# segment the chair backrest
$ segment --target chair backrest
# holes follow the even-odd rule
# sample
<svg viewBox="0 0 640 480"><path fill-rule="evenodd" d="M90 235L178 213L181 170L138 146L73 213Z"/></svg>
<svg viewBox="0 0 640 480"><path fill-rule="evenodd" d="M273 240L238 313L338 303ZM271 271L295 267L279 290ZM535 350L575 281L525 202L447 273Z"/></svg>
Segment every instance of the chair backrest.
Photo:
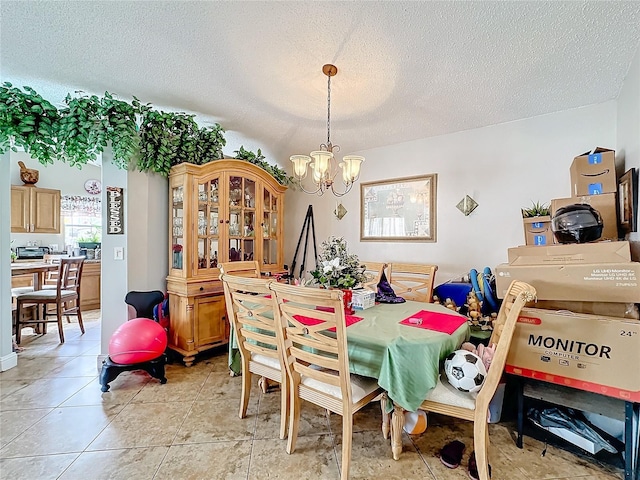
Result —
<svg viewBox="0 0 640 480"><path fill-rule="evenodd" d="M44 254L43 259L44 263L51 264L59 264L62 258L68 258L70 255L62 254L61 255L55 254ZM58 276L58 270L54 270L46 272L44 280L44 285L56 285Z"/></svg>
<svg viewBox="0 0 640 480"><path fill-rule="evenodd" d="M388 279L390 275L391 263L363 261L362 264L365 268L364 273L367 279L363 286L364 287L377 292L377 286L380 281L383 271Z"/></svg>
<svg viewBox="0 0 640 480"><path fill-rule="evenodd" d="M235 261L233 262L220 262L219 267L222 274L230 274L236 276L255 278L260 278L261 275L259 261Z"/></svg>
<svg viewBox="0 0 640 480"><path fill-rule="evenodd" d="M433 298L433 291L436 272L438 268L437 265L423 264L394 263L391 264L391 272L388 280L396 295L400 296L408 300L427 302L432 302Z"/></svg>
<svg viewBox="0 0 640 480"><path fill-rule="evenodd" d="M273 291L274 311L286 368L294 383L299 384L302 376L340 388L342 396L342 406L352 404L346 335L345 316L341 291L288 285L274 282L268 287Z"/></svg>
<svg viewBox="0 0 640 480"><path fill-rule="evenodd" d="M128 319L137 318L144 318L153 319L153 308L164 300L164 294L158 290L153 291L131 291L127 293L124 300L128 307Z"/></svg>
<svg viewBox="0 0 640 480"><path fill-rule="evenodd" d="M476 411L482 412L488 410L490 402L501 379L518 318L522 309L527 303L536 300L536 289L525 282L514 280L507 291L497 317L493 322L494 328L490 341L490 345L495 344L496 348L486 379L476 399Z"/></svg>
<svg viewBox="0 0 640 480"><path fill-rule="evenodd" d="M223 285L228 319L236 334L237 343L243 359L250 359L252 354L259 354L277 359L280 363L281 371L285 368L278 350L279 342L277 336L273 308L272 293L269 287L271 280L223 274L221 278Z"/></svg>
<svg viewBox="0 0 640 480"><path fill-rule="evenodd" d="M57 296L60 297L62 290L71 291L75 291L80 299L80 285L83 266L85 258L83 255L78 257L73 257L61 258L58 271L58 275L56 287L57 291Z"/></svg>

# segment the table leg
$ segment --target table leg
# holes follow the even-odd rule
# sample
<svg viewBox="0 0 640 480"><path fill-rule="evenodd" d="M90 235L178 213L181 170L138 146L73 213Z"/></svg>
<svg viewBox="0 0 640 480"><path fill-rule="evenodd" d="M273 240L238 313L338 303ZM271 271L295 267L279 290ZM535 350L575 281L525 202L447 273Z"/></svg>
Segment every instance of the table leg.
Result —
<svg viewBox="0 0 640 480"><path fill-rule="evenodd" d="M398 460L402 451L403 447L402 440L402 434L404 423L404 410L400 406L395 405L392 415L391 426L391 442L392 452L394 460Z"/></svg>
<svg viewBox="0 0 640 480"><path fill-rule="evenodd" d="M388 399L386 392L382 394L380 402L381 406L382 416L382 431L384 439L388 439L390 430L390 415L387 411Z"/></svg>
<svg viewBox="0 0 640 480"><path fill-rule="evenodd" d="M33 274L33 290L37 291L42 289L44 273L37 272ZM38 323L34 325L34 334L46 334L46 323ZM36 319L40 319L45 316L41 317L40 306L36 304ZM47 306L44 304L42 308L46 310Z"/></svg>
<svg viewBox="0 0 640 480"><path fill-rule="evenodd" d="M517 383L517 433L516 446L521 449L523 448L523 438L524 416L524 382L518 378Z"/></svg>
<svg viewBox="0 0 640 480"><path fill-rule="evenodd" d="M638 451L640 447L640 442L639 435L640 403L625 402L625 480L637 480L639 472L638 467Z"/></svg>

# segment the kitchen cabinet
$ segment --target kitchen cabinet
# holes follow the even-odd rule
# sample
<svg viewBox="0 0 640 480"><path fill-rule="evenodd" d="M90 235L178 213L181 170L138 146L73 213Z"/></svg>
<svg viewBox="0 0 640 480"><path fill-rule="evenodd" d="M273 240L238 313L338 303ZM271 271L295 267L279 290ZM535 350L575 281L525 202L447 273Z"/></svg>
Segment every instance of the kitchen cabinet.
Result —
<svg viewBox="0 0 640 480"><path fill-rule="evenodd" d="M228 343L229 330L218 264L225 261L259 260L262 273L282 271L284 262L283 241L284 187L261 168L242 160L217 160L204 165L182 164L172 167L169 177L170 190L169 197L170 222L169 229L169 275L167 279L167 290L169 294L170 316L169 348L183 355L185 364L191 365L197 353Z"/></svg>
<svg viewBox="0 0 640 480"><path fill-rule="evenodd" d="M101 309L101 262L93 260L84 260L80 288L80 306L82 311Z"/></svg>
<svg viewBox="0 0 640 480"><path fill-rule="evenodd" d="M60 190L47 189L30 186L21 186L11 185L11 233L39 233L60 234L60 207L61 195Z"/></svg>

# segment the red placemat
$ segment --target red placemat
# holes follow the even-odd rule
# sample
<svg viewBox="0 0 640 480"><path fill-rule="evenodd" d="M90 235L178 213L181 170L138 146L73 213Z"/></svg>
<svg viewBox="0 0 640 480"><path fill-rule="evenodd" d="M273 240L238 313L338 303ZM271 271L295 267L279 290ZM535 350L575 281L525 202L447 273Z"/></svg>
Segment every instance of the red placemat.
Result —
<svg viewBox="0 0 640 480"><path fill-rule="evenodd" d="M465 317L443 313L422 310L399 322L400 324L445 333L450 335L468 320Z"/></svg>
<svg viewBox="0 0 640 480"><path fill-rule="evenodd" d="M297 320L305 325L312 326L317 324L322 323L322 320L310 317L299 315L292 316ZM360 321L364 318L351 315L345 315L346 324L346 328L347 327ZM335 327L328 329L328 331L336 332Z"/></svg>

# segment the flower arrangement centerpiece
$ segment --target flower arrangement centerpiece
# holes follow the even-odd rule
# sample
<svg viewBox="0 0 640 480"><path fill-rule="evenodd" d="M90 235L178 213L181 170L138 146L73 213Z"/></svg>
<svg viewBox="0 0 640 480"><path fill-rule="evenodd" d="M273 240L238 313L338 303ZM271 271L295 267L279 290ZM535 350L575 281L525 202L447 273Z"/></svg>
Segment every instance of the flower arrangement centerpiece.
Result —
<svg viewBox="0 0 640 480"><path fill-rule="evenodd" d="M348 289L353 287L359 283L366 281L364 273L364 266L361 265L357 255L348 253L346 241L341 237L337 237L331 236L321 244L321 252L318 257L319 267L315 270L310 272L316 282L325 288L333 287L343 289Z"/></svg>

